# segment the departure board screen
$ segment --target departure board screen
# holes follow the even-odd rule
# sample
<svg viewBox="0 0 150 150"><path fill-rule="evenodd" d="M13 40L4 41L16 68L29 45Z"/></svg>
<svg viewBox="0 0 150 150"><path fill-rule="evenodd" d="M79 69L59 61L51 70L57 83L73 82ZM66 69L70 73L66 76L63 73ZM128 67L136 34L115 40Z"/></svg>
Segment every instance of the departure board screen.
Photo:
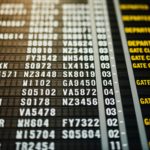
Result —
<svg viewBox="0 0 150 150"><path fill-rule="evenodd" d="M150 35L150 0L44 0L0 0L0 150L150 150Z"/></svg>

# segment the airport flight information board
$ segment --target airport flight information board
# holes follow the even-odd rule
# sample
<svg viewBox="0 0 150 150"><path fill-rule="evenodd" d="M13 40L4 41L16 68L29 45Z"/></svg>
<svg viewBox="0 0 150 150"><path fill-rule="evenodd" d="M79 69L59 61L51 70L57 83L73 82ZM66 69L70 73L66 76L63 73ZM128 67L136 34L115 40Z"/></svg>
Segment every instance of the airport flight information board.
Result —
<svg viewBox="0 0 150 150"><path fill-rule="evenodd" d="M150 0L44 0L0 0L0 150L146 150L150 149L150 35Z"/></svg>

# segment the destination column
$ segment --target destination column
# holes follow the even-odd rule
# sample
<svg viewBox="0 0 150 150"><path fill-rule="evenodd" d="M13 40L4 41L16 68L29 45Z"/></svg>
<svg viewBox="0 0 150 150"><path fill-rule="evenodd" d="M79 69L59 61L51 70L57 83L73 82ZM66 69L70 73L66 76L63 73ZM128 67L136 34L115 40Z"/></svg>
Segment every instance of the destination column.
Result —
<svg viewBox="0 0 150 150"><path fill-rule="evenodd" d="M4 150L7 149L15 149L15 144L17 120L18 113L19 111L18 106L20 105L19 101L21 94L22 81L24 65L26 48L27 48L27 40L30 15L30 7L29 7L31 3L30 1L21 1L17 0L5 1L1 0L0 3L0 149Z"/></svg>

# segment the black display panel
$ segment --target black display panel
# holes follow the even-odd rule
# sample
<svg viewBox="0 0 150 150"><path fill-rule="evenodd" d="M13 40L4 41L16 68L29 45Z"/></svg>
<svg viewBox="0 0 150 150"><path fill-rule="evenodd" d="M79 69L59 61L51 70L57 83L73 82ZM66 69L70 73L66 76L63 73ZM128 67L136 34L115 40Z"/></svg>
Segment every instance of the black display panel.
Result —
<svg viewBox="0 0 150 150"><path fill-rule="evenodd" d="M146 150L150 149L150 113L149 108L150 100L149 96L150 75L149 71L150 65L149 32L150 10L149 1L116 0L113 1L107 0L10 0L0 0L0 150L101 150L116 150L141 149Z"/></svg>

